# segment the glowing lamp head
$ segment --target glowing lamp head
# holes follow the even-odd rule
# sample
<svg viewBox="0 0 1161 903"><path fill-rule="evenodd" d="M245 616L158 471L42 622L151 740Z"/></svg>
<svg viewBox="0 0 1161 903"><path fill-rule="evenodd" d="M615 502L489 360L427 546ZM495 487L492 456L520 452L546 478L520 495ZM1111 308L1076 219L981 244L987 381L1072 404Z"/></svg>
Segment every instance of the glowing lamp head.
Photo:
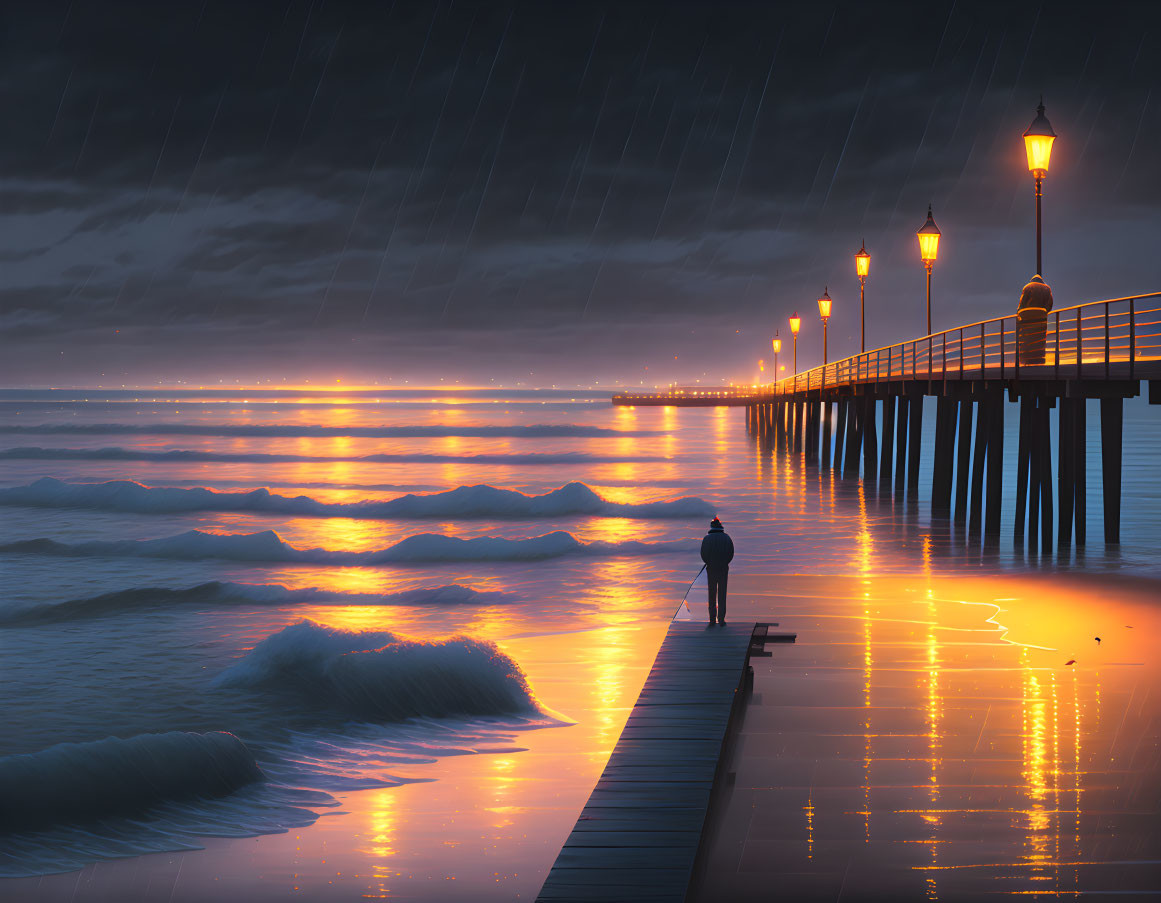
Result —
<svg viewBox="0 0 1161 903"><path fill-rule="evenodd" d="M765 366L765 364L764 359L759 359L759 368L761 372L764 372Z"/></svg>
<svg viewBox="0 0 1161 903"><path fill-rule="evenodd" d="M832 300L829 295L825 286L823 296L818 299L817 302L821 319L825 322L831 314Z"/></svg>
<svg viewBox="0 0 1161 903"><path fill-rule="evenodd" d="M773 352L776 354L780 352L782 343L780 338L776 332L776 336L772 340L772 344Z"/></svg>
<svg viewBox="0 0 1161 903"><path fill-rule="evenodd" d="M1045 108L1042 101L1037 108L1037 116L1027 130L1023 134L1029 170L1041 178L1047 174L1053 143L1057 137L1050 124L1044 114Z"/></svg>
<svg viewBox="0 0 1161 903"><path fill-rule="evenodd" d="M799 332L801 324L801 319L797 312L789 319L792 334L796 337Z"/></svg>
<svg viewBox="0 0 1161 903"><path fill-rule="evenodd" d="M869 268L871 257L866 251L864 242L859 252L855 255L856 269L858 277L865 278L869 273Z"/></svg>
<svg viewBox="0 0 1161 903"><path fill-rule="evenodd" d="M931 205L929 209L926 222L917 233L920 247L921 258L924 263L929 265L935 262L937 258L939 242L941 233L933 219Z"/></svg>

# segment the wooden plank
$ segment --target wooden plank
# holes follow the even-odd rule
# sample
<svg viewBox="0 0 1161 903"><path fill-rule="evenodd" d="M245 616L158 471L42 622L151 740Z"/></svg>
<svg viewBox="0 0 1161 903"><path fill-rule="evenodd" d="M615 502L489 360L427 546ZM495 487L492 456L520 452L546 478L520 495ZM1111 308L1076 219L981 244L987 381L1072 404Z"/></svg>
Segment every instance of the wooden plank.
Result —
<svg viewBox="0 0 1161 903"><path fill-rule="evenodd" d="M744 681L750 654L778 636L768 636L767 625L733 624L708 629L702 624L673 622L611 757L536 899L543 901L685 900L730 719Z"/></svg>
<svg viewBox="0 0 1161 903"><path fill-rule="evenodd" d="M705 809L700 807L683 809L673 808L662 811L651 808L627 809L616 807L595 807L583 809L573 831L636 831L642 833L701 831L705 817ZM593 862L593 868L600 868L599 859Z"/></svg>
<svg viewBox="0 0 1161 903"><path fill-rule="evenodd" d="M583 847L604 848L663 848L690 844L697 845L699 838L698 832L665 832L651 833L636 831L587 831L573 833L566 842L564 849Z"/></svg>
<svg viewBox="0 0 1161 903"><path fill-rule="evenodd" d="M696 849L672 847L615 847L603 848L599 853L606 868L659 869L687 869L692 867ZM586 868L594 852L589 847L565 847L558 856L556 864L560 869L577 868Z"/></svg>

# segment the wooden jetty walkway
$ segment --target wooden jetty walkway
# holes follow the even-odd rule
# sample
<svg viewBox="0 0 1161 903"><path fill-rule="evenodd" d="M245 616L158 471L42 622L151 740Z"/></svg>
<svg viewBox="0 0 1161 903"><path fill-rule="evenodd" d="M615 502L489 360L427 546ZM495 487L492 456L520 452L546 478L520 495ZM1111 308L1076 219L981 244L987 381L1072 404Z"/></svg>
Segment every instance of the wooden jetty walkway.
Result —
<svg viewBox="0 0 1161 903"><path fill-rule="evenodd" d="M760 654L765 641L794 639L789 635L768 633L769 625L740 622L720 626L673 621L634 708L603 773L543 885L537 901L683 901L692 876L713 787L731 722L746 689L751 653Z"/></svg>
<svg viewBox="0 0 1161 903"><path fill-rule="evenodd" d="M1041 323L1020 325L1014 315L973 323L844 358L764 386L619 394L612 403L622 405L746 405L750 432L762 445L784 450L839 477L859 479L919 502L919 476L925 397L935 397L935 431L930 498L933 515L965 524L968 535L995 544L1001 532L1007 403L1018 404L1019 441L1006 454L1015 465L1016 495L1013 541L1030 553L1068 552L1087 543L1087 401L1099 401L1103 526L1106 545L1120 543L1123 403L1147 388L1150 404L1161 404L1161 293L1155 292L1055 309ZM1058 429L1049 430L1054 410Z"/></svg>

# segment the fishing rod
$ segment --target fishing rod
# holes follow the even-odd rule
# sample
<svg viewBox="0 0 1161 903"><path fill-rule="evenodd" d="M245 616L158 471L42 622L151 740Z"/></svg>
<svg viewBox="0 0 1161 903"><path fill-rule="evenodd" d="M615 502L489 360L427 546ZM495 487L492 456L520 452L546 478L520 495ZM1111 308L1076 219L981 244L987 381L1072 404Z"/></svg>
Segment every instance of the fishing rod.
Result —
<svg viewBox="0 0 1161 903"><path fill-rule="evenodd" d="M691 582L672 618L676 619L683 606L689 614L692 618L692 613L689 608L687 600L688 594L692 589L697 580L706 569L707 565L703 564L702 568L700 569Z"/></svg>

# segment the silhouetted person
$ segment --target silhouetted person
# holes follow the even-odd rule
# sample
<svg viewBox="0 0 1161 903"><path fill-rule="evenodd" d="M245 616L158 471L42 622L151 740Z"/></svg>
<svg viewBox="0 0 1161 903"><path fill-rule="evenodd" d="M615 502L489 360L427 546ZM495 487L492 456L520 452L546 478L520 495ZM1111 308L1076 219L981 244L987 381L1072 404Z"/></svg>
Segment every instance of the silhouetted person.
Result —
<svg viewBox="0 0 1161 903"><path fill-rule="evenodd" d="M1045 352L1047 321L1047 313L1052 309L1053 299L1051 288L1045 283L1040 275L1035 275L1030 282L1023 287L1019 302L1017 318L1018 345L1019 361L1020 365L1038 365L1045 363Z"/></svg>
<svg viewBox="0 0 1161 903"><path fill-rule="evenodd" d="M709 623L725 624L727 583L729 565L734 555L734 548L731 538L725 532L722 524L716 516L711 522L710 528L701 545L701 556L706 565L708 584L708 601Z"/></svg>

